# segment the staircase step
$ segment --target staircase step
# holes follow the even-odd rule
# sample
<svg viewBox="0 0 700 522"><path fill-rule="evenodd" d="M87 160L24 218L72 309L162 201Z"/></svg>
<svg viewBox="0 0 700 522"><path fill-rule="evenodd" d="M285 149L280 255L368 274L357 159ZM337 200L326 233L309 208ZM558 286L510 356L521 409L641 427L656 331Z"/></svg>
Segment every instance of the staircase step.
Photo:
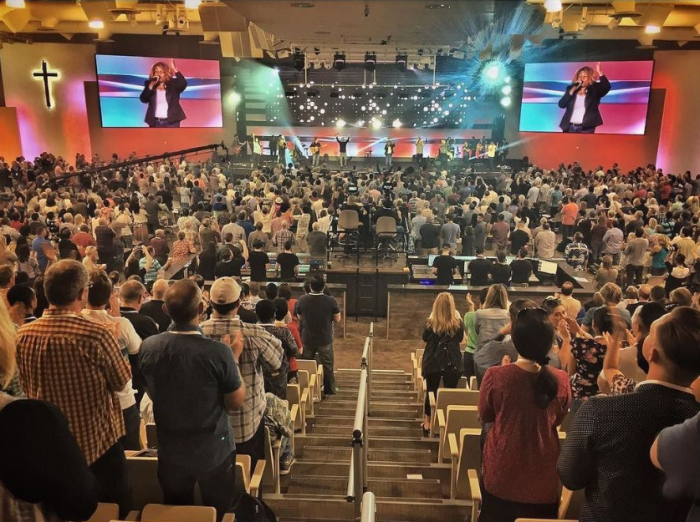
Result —
<svg viewBox="0 0 700 522"><path fill-rule="evenodd" d="M394 409L386 405L382 408L376 407L372 408L372 415L376 417L383 418L416 419L422 414L421 408L417 406L408 410ZM354 417L355 406L341 406L336 403L330 404L322 404L315 413L318 416Z"/></svg>
<svg viewBox="0 0 700 522"><path fill-rule="evenodd" d="M292 497L288 496L268 495L265 502L271 507L279 520L290 521L318 522L329 520L327 517L332 513L333 519L348 520L353 520L353 505L343 500L332 497L320 498L306 495ZM469 510L468 503L443 501L434 503L430 502L387 500L378 500L377 505L377 521L382 522L464 522L468 517ZM300 517L301 512L304 516Z"/></svg>
<svg viewBox="0 0 700 522"><path fill-rule="evenodd" d="M349 465L352 451L351 447L342 447L320 446L315 447L310 445L301 447L296 445L295 451L297 454L297 458L310 461L322 461L332 463L328 466L333 468L337 462L347 462Z"/></svg>
<svg viewBox="0 0 700 522"><path fill-rule="evenodd" d="M423 480L394 479L390 481L369 479L368 488L378 497L412 499L429 499L438 500L442 499L443 492L439 480L421 479ZM346 496L348 477L301 476L293 477L286 494L299 494L333 496Z"/></svg>
<svg viewBox="0 0 700 522"><path fill-rule="evenodd" d="M412 463L429 464L437 461L437 447L436 451L411 449L372 449L372 441L370 441L370 445L368 457L368 461L381 462L404 463Z"/></svg>
<svg viewBox="0 0 700 522"><path fill-rule="evenodd" d="M407 402L405 403L398 401L373 399L370 404L372 409L386 410L388 409L398 411L412 411L422 410L424 406L413 403L413 404ZM356 408L357 403L357 399L352 400L342 397L329 401L325 401L320 404L318 408L318 412L323 412L327 408L333 408L331 409L341 408L352 411Z"/></svg>
<svg viewBox="0 0 700 522"><path fill-rule="evenodd" d="M369 425L370 429L376 427L384 427L400 429L400 428L411 429L421 424L412 419L394 419L382 418L373 415L372 417L369 417ZM343 426L352 427L354 422L354 416L351 415L340 417L318 415L308 421L308 426Z"/></svg>
<svg viewBox="0 0 700 522"><path fill-rule="evenodd" d="M422 438L422 431L415 421L413 427L409 428L403 427L396 428L390 427L381 427L383 426L374 427L370 424L369 431L369 437L376 437L412 438ZM316 435L326 435L351 436L352 424L342 426L324 425L315 425L307 426L307 434Z"/></svg>
<svg viewBox="0 0 700 522"><path fill-rule="evenodd" d="M451 470L449 464L432 464L422 465L411 463L380 463L368 462L368 471L370 479L384 480L405 479L410 475L419 475L424 479L436 480L446 485L448 495L451 476ZM304 477L315 476L347 478L349 471L349 460L345 462L332 461L334 462L310 461L298 459L294 465L292 475Z"/></svg>
<svg viewBox="0 0 700 522"><path fill-rule="evenodd" d="M437 452L439 443L438 439L410 438L392 438L388 437L378 438L370 438L370 448L380 450L386 449L411 450L421 450ZM297 448L302 448L307 446L320 447L351 447L351 433L347 430L347 437L342 434L337 436L318 434L309 434L296 437L295 444Z"/></svg>

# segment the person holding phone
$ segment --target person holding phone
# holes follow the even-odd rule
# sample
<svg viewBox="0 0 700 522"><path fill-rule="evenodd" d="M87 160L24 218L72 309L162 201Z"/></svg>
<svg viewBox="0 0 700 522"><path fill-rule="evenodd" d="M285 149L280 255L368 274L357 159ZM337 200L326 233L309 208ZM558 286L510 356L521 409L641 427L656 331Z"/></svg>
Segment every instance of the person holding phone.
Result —
<svg viewBox="0 0 700 522"><path fill-rule="evenodd" d="M611 90L611 85L607 77L603 74L600 62L598 62L595 70L587 66L578 69L558 104L560 108L566 109L559 126L564 133L581 133L590 134L595 133L596 128L604 123L599 109L600 101Z"/></svg>
<svg viewBox="0 0 700 522"><path fill-rule="evenodd" d="M156 62L151 68L150 73L140 97L141 102L148 105L144 121L152 128L179 128L181 124L187 117L180 103L180 95L187 87L187 81L181 72L176 67L173 59L168 66L165 62Z"/></svg>

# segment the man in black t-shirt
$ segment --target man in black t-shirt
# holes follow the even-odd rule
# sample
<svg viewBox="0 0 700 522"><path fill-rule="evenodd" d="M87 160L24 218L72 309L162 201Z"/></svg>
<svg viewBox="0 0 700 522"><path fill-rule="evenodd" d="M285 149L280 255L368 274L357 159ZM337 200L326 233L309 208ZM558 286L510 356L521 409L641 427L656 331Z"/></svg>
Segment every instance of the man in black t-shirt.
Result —
<svg viewBox="0 0 700 522"><path fill-rule="evenodd" d="M296 254L292 253L292 244L289 240L284 243L284 251L277 256L277 273L280 274L281 281L286 282L295 281L298 274L298 267L300 263L299 259Z"/></svg>
<svg viewBox="0 0 700 522"><path fill-rule="evenodd" d="M527 249L521 248L518 253L518 259L512 261L510 265L511 273L511 283L528 283L533 270L531 261L524 258L527 256Z"/></svg>
<svg viewBox="0 0 700 522"><path fill-rule="evenodd" d="M475 251L477 256L477 258L471 261L468 266L468 271L471 275L470 286L485 286L489 285L489 274L491 273L492 265L491 261L484 257L484 249L478 246Z"/></svg>
<svg viewBox="0 0 700 522"><path fill-rule="evenodd" d="M267 266L270 262L268 255L262 251L263 245L260 240L255 240L253 244L253 250L249 255L248 263L250 268L250 277L252 281L262 282L267 281Z"/></svg>
<svg viewBox="0 0 700 522"><path fill-rule="evenodd" d="M436 284L439 285L450 285L454 284L454 280L460 277L457 261L450 255L451 246L448 243L443 246L442 254L435 258L432 265L432 272L437 275Z"/></svg>

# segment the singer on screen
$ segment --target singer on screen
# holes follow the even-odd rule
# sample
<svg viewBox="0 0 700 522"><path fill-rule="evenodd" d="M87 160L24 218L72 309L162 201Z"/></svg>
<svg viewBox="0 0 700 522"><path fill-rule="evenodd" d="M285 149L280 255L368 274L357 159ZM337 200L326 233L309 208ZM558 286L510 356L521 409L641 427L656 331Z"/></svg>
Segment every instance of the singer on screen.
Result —
<svg viewBox="0 0 700 522"><path fill-rule="evenodd" d="M151 128L179 128L182 120L186 119L186 115L180 104L180 94L187 88L187 82L182 73L178 71L172 59L170 66L163 62L157 62L151 67L149 79L145 81L145 86L140 96L140 101L148 106L145 117L145 121Z"/></svg>
<svg viewBox="0 0 700 522"><path fill-rule="evenodd" d="M603 119L600 113L599 107L601 99L610 91L611 85L608 79L602 72L600 62L598 62L595 71L590 67L586 66L578 69L572 80L558 104L560 108L565 109L560 125L563 132L568 133L594 133L597 127L603 124Z"/></svg>

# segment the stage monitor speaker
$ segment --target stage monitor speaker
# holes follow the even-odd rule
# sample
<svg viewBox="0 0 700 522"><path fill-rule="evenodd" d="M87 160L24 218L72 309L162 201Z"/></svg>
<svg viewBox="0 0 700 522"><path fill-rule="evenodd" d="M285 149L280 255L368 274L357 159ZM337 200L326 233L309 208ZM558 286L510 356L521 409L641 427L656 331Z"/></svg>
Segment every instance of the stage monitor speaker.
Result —
<svg viewBox="0 0 700 522"><path fill-rule="evenodd" d="M219 3L205 3L200 6L199 13L203 31L214 32L247 32L248 21L241 15L227 5Z"/></svg>

